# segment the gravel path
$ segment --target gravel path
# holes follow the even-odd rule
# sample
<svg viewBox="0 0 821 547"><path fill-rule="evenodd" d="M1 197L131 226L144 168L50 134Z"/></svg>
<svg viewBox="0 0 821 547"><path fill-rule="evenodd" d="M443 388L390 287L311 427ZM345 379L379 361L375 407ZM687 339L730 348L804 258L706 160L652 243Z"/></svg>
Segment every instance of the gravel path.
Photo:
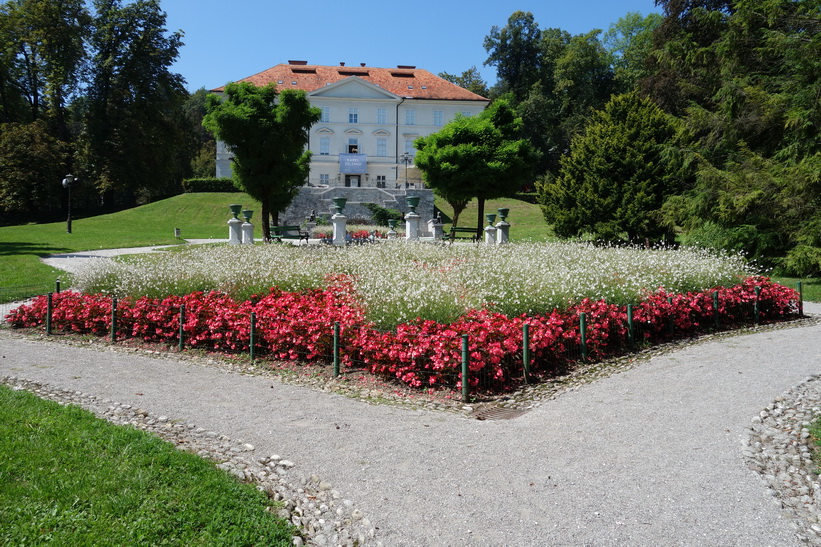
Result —
<svg viewBox="0 0 821 547"><path fill-rule="evenodd" d="M793 519L752 468L751 422L788 389L821 371L821 325L814 325L707 341L651 359L630 370L581 387L544 403L512 421L476 421L457 414L372 405L330 393L195 363L95 347L86 348L23 338L0 331L0 376L22 378L139 408L250 444L258 457L276 454L296 464L288 473L297 485L318 480L356 506L356 519L364 517L374 530L374 542L386 545L800 545ZM317 543L332 543L323 535ZM821 312L808 304L807 312Z"/></svg>
<svg viewBox="0 0 821 547"><path fill-rule="evenodd" d="M228 451L241 452L250 465L247 474L287 477L289 491L303 497L289 507L294 518L314 512L312 543L341 544L354 537L363 543L389 546L546 545L795 545L821 542L815 499L821 500L821 488L808 462L805 423L821 414L821 382L813 376L821 372L821 324L715 339L654 357L629 370L580 387L542 404L512 421L472 420L458 414L368 404L339 395L199 363L99 347L82 347L26 338L0 330L0 380L34 390L40 385L53 396L95 407L124 423L150 422L148 430L171 423ZM317 506L327 502L349 529L342 536L313 529L330 524L318 520L323 510L308 506L315 497ZM56 266L69 270L80 257L66 257ZM821 305L806 304L807 313L821 314Z"/></svg>

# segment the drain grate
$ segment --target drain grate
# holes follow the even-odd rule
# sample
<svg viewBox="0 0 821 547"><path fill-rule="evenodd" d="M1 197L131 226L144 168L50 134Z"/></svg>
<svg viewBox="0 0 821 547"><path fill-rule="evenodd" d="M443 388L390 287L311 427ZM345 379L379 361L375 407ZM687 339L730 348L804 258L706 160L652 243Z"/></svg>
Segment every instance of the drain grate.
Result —
<svg viewBox="0 0 821 547"><path fill-rule="evenodd" d="M476 411L473 415L477 420L508 420L516 418L526 413L528 410L504 408L500 407L486 407Z"/></svg>

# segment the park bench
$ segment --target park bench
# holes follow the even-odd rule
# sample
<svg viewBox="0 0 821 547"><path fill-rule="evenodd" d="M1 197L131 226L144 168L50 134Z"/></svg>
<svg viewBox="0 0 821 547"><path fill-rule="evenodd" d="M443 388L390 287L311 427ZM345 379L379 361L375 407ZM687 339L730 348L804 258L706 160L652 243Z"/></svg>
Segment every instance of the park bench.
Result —
<svg viewBox="0 0 821 547"><path fill-rule="evenodd" d="M277 226L271 225L270 228L272 239L276 239L278 242L284 239L305 240L307 245L309 237L309 232L301 230L299 226L295 225L289 226Z"/></svg>
<svg viewBox="0 0 821 547"><path fill-rule="evenodd" d="M459 227L451 226L449 234L443 234L443 239L452 242L456 239L468 239L477 242L480 240L480 231L475 228Z"/></svg>

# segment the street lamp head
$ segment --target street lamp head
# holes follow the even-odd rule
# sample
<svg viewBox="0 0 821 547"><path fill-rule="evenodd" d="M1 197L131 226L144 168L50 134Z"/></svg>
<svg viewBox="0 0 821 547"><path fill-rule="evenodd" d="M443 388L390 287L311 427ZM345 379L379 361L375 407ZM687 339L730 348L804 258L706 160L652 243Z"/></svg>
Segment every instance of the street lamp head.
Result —
<svg viewBox="0 0 821 547"><path fill-rule="evenodd" d="M62 181L62 186L65 188L69 188L75 181L76 180L74 176L70 174L68 174Z"/></svg>

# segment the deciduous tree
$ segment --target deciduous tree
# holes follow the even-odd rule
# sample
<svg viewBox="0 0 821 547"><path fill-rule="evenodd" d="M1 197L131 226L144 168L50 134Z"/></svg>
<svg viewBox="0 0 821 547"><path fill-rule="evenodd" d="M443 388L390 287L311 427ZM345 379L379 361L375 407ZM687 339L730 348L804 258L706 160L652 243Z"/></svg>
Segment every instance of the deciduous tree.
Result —
<svg viewBox="0 0 821 547"><path fill-rule="evenodd" d="M6 121L28 121L45 118L60 140L68 141L70 137L66 111L78 88L86 56L83 38L87 33L90 17L84 2L80 0L14 0L0 5L0 99L3 106L3 114ZM28 107L28 114L24 116L15 102L23 97Z"/></svg>
<svg viewBox="0 0 821 547"><path fill-rule="evenodd" d="M12 123L0 124L0 210L4 219L29 220L40 218L41 212L59 209L61 192L60 181L66 174L66 161L68 157L65 144L50 135L45 122L37 121L28 124Z"/></svg>
<svg viewBox="0 0 821 547"><path fill-rule="evenodd" d="M246 82L227 84L223 99L215 95L209 95L206 104L207 113L203 121L204 126L228 146L233 154L233 176L235 185L262 203L261 218L265 240L270 239L269 213L277 225L279 215L290 203L307 178L311 155L305 148L308 142L308 129L320 119L321 111L311 106L304 91L288 90L278 93L274 85L258 87Z"/></svg>
<svg viewBox="0 0 821 547"><path fill-rule="evenodd" d="M449 74L446 72L439 73L438 76L465 89L483 97L488 97L489 95L487 84L482 78L476 66L473 66L458 76Z"/></svg>
<svg viewBox="0 0 821 547"><path fill-rule="evenodd" d="M458 116L439 131L415 141L415 145L418 150L415 163L423 172L427 184L447 199L466 200L477 198L479 207L477 229L481 230L484 223L484 200L510 196L530 180L533 168L538 158L538 153L529 141L522 137L521 120L505 100L497 100L477 117Z"/></svg>
<svg viewBox="0 0 821 547"><path fill-rule="evenodd" d="M81 156L84 169L100 191L119 196L166 195L177 191L189 159L184 129L185 122L182 106L187 96L181 75L169 71L182 45L182 34L178 32L167 33L165 26L166 16L156 0L139 0L124 5L120 0L95 0L96 13L90 38L93 54L90 67L91 79L85 103Z"/></svg>
<svg viewBox="0 0 821 547"><path fill-rule="evenodd" d="M640 81L649 75L648 71L647 62L653 47L653 31L664 21L660 14L654 13L644 16L637 12L630 12L611 25L602 38L602 43L612 60L617 87L620 92L628 92L636 89Z"/></svg>
<svg viewBox="0 0 821 547"><path fill-rule="evenodd" d="M507 25L501 28L493 26L489 34L484 40L484 48L489 53L484 65L496 67L501 92L511 92L517 101L523 100L532 85L539 80L541 67L541 50L540 45L542 36L538 25L535 21L532 12L515 11L508 19Z"/></svg>

